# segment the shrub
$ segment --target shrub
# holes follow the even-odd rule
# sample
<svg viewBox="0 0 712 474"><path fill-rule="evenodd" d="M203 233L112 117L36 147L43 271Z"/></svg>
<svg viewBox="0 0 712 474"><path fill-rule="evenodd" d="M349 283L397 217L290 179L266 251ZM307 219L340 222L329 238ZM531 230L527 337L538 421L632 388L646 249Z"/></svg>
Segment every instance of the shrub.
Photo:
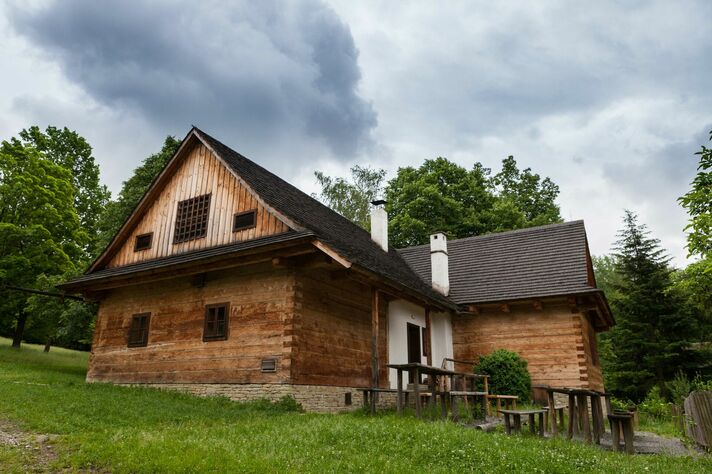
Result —
<svg viewBox="0 0 712 474"><path fill-rule="evenodd" d="M689 395L692 390L692 384L686 375L682 371L678 371L674 379L666 383L666 387L670 394L672 403L678 405L682 405L685 398Z"/></svg>
<svg viewBox="0 0 712 474"><path fill-rule="evenodd" d="M481 357L478 364L474 368L475 373L489 375L489 389L490 393L505 395L517 395L522 403L530 401L531 387L531 377L527 368L527 362L514 352L503 349L498 349L488 355Z"/></svg>
<svg viewBox="0 0 712 474"><path fill-rule="evenodd" d="M661 394L659 386L655 386L650 391L642 403L638 405L640 412L650 415L659 419L670 417L670 409L668 404Z"/></svg>

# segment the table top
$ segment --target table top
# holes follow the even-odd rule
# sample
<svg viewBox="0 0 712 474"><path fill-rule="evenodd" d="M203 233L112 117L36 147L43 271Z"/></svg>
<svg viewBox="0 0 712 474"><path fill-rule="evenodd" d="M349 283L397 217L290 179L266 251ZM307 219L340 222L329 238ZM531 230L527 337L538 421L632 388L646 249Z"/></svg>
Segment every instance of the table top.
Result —
<svg viewBox="0 0 712 474"><path fill-rule="evenodd" d="M600 396L606 396L606 393L593 390L589 389L576 388L562 387L551 387L547 385L534 385L533 388L544 389L550 392L556 393L577 395Z"/></svg>
<svg viewBox="0 0 712 474"><path fill-rule="evenodd" d="M405 364L388 364L387 367L398 370L402 370L411 371L417 369L420 373L430 375L458 375L458 373L449 370L420 363L407 363Z"/></svg>

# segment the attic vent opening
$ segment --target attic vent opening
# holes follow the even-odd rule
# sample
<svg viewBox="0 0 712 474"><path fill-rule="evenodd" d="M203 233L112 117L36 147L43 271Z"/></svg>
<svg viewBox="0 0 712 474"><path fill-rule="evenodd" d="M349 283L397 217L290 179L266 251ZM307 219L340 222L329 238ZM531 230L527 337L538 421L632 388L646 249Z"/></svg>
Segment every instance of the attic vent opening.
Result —
<svg viewBox="0 0 712 474"><path fill-rule="evenodd" d="M207 226L210 206L211 194L206 194L178 202L173 244L175 244L204 237L207 235Z"/></svg>
<svg viewBox="0 0 712 474"><path fill-rule="evenodd" d="M138 251L150 249L152 245L152 241L153 233L147 233L136 236L135 243L134 251Z"/></svg>
<svg viewBox="0 0 712 474"><path fill-rule="evenodd" d="M234 217L233 228L233 232L239 231L255 227L256 225L256 210L251 210L244 212L235 214Z"/></svg>
<svg viewBox="0 0 712 474"><path fill-rule="evenodd" d="M266 358L261 360L261 371L264 372L276 372L276 359L274 358Z"/></svg>

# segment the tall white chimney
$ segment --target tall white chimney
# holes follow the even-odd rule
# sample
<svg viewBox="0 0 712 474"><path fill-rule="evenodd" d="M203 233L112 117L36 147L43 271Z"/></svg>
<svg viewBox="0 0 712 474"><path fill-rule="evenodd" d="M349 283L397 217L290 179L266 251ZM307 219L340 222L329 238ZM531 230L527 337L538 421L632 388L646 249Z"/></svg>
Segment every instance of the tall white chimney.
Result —
<svg viewBox="0 0 712 474"><path fill-rule="evenodd" d="M449 267L448 260L447 239L444 233L438 232L430 236L431 270L432 288L446 296L449 294L450 287L449 280Z"/></svg>
<svg viewBox="0 0 712 474"><path fill-rule="evenodd" d="M372 201L373 206L371 212L371 237L384 251L388 252L388 216L384 206L387 201L381 200Z"/></svg>

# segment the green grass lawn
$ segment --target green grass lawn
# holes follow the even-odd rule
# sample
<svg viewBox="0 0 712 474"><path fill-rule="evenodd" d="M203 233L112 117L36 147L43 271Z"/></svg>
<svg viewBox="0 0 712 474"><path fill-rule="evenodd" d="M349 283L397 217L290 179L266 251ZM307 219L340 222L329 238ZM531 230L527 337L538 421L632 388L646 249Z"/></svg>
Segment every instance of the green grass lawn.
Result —
<svg viewBox="0 0 712 474"><path fill-rule="evenodd" d="M324 415L290 412L286 408L265 403L239 404L219 398L206 399L170 392L84 383L87 354L53 348L49 354L41 353L41 347L26 345L19 351L9 348L9 341L0 338L0 430L14 429L30 438L40 435L47 438L49 454L35 447L0 445L0 471L5 472L88 470L115 472L354 472L430 472L483 471L493 473L530 472L666 472L712 472L712 462L708 459L655 456L627 456L564 440L542 440L528 436L518 437L484 433L445 422L422 422L389 414L373 417L358 413L342 415Z"/></svg>

